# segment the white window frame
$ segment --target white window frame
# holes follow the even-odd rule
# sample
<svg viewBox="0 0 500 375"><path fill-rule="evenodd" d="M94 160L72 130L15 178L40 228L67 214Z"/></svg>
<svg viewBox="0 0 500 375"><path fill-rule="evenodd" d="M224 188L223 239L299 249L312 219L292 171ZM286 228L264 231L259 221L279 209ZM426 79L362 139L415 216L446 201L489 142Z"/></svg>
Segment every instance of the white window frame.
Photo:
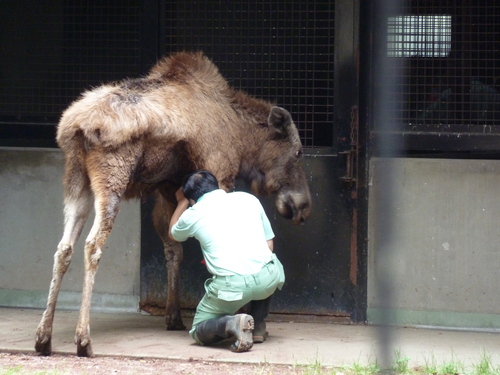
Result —
<svg viewBox="0 0 500 375"><path fill-rule="evenodd" d="M399 15L388 18L387 29L387 57L447 57L451 50L451 37L452 15Z"/></svg>

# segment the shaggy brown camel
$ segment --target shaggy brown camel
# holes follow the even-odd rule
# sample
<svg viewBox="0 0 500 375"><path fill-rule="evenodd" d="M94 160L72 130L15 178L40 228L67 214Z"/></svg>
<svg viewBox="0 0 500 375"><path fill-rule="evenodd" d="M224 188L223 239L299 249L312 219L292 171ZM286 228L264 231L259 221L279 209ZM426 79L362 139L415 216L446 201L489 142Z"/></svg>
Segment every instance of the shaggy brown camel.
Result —
<svg viewBox="0 0 500 375"><path fill-rule="evenodd" d="M89 322L91 298L95 278L104 244L112 228L122 200L139 197L153 192L157 194L154 216L155 227L164 243L168 275L168 296L166 308L167 329L185 329L180 313L179 298L179 266L182 259L182 246L171 242L168 237L168 220L176 205L175 193L188 173L198 169L210 170L218 179L222 188L232 190L237 176L248 182L256 194L276 194L276 208L281 215L295 223L302 223L310 213L311 199L307 182L300 164L302 147L296 127L289 113L285 110L231 88L212 62L203 53L177 53L158 62L146 77L104 85L86 92L64 112L57 129L57 141L65 155L64 194L64 232L54 257L53 273L46 309L36 332L36 351L44 355L51 354L51 341L54 313L62 279L70 264L74 245L78 239L91 209L95 209L95 220L85 243L85 268L81 307L75 337L78 356L93 356Z"/></svg>

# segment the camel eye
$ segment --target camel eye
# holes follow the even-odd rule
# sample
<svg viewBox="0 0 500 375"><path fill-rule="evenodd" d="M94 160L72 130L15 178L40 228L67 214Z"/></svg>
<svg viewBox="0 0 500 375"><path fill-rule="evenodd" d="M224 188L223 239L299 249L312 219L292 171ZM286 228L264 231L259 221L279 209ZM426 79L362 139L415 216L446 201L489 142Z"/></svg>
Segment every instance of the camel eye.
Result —
<svg viewBox="0 0 500 375"><path fill-rule="evenodd" d="M295 153L296 158L300 158L301 157L303 152L301 151L303 150L297 150Z"/></svg>

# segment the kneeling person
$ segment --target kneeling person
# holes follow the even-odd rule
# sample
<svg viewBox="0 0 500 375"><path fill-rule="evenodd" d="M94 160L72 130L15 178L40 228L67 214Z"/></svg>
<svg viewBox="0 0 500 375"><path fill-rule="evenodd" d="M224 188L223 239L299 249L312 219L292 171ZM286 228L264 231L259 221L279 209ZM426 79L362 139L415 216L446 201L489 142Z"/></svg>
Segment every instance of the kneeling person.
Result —
<svg viewBox="0 0 500 375"><path fill-rule="evenodd" d="M236 339L230 350L237 352L245 352L253 347L252 331L255 325L265 327L264 319L268 313L268 308L264 314L260 312L256 322L251 315L243 314L233 315L242 307L251 301L263 302L262 305L268 305L269 298L277 289L281 289L285 279L283 267L273 252L273 241L274 235L269 221L259 200L253 195L242 192L227 193L219 187L216 177L208 171L199 171L190 175L176 194L178 203L170 223L170 238L176 241L184 241L193 236L199 241L208 270L214 276L205 282L205 294L198 305L190 334L194 340L203 345L208 345L232 337Z"/></svg>

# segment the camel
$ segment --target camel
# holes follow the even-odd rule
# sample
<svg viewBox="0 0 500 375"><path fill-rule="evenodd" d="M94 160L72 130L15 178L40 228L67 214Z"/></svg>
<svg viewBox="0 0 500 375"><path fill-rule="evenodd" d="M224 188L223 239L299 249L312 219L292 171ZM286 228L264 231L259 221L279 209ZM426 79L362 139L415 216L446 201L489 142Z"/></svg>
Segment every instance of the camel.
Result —
<svg viewBox="0 0 500 375"><path fill-rule="evenodd" d="M250 184L253 193L263 195L274 194L279 214L297 224L304 222L311 212L311 196L305 175L301 166L302 147L297 129L289 112L266 101L252 97L242 91L231 88L213 63L201 52L179 52L161 59L145 77L107 84L85 92L63 112L57 130L57 143L65 155L64 190L64 231L54 256L54 263L47 304L36 332L35 350L42 355L50 355L53 320L62 279L70 264L75 245L93 206L96 216L84 245L84 277L81 306L75 336L78 356L93 357L93 353L89 322L92 290L105 242L112 228L122 200L155 194L154 225L164 244L168 276L168 294L165 317L168 330L185 329L180 312L179 297L179 268L183 257L181 245L168 239L168 221L176 205L175 192L189 173L201 169L209 170L218 178L221 188L231 192L238 177Z"/></svg>

